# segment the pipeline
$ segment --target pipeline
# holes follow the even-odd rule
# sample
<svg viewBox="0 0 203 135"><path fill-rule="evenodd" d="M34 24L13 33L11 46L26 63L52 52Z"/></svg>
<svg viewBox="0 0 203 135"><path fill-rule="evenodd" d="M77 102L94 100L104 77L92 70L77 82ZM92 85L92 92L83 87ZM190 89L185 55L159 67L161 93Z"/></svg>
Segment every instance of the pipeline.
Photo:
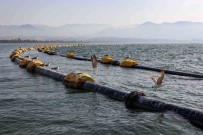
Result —
<svg viewBox="0 0 203 135"><path fill-rule="evenodd" d="M147 98L144 93L138 92L131 92L131 93L119 91L118 90L99 85L100 84L95 84L93 79L91 79L87 74L75 73L77 74L72 73L68 75L63 74L50 70L46 68L39 64L40 62L38 62L38 64L41 66L37 66L37 63L36 61L36 65L34 64L31 66L35 69L29 71L34 71L57 80L62 81L65 85L68 84L67 86L77 88L81 88L85 90L93 92L97 92L119 101L125 102L125 104L127 108L138 109L140 108L152 111L162 112L166 112L170 111L175 113L183 117L189 121L196 126L197 126L203 129L203 112L192 109L182 107L172 104L165 103L161 101L156 100ZM19 64L22 59L16 57L15 62ZM81 78L78 77L81 76Z"/></svg>
<svg viewBox="0 0 203 135"><path fill-rule="evenodd" d="M89 82L84 82L82 86L81 87L86 90L94 92L97 92L110 97L117 100L125 102L126 106L135 109L139 109L137 108L149 110L151 111L164 112L170 111L175 113L178 114L184 118L188 120L193 124L201 128L203 128L203 112L198 111L193 109L186 108L177 106L178 105L169 104L156 100L146 98L143 93L137 92L130 93L124 92L123 92L97 84Z"/></svg>
<svg viewBox="0 0 203 135"><path fill-rule="evenodd" d="M62 54L57 54L62 57L66 57L66 55Z"/></svg>
<svg viewBox="0 0 203 135"><path fill-rule="evenodd" d="M37 66L36 68L35 66L35 72L37 72L48 77L52 78L56 80L61 81L63 82L66 75L61 73L56 72L52 70L45 68L41 66ZM18 58L16 58L15 63L19 64L22 60Z"/></svg>
<svg viewBox="0 0 203 135"><path fill-rule="evenodd" d="M125 101L126 97L127 99L128 93L119 91L118 91L114 89L99 85L94 83L88 82L84 82L81 87L82 88L89 91L93 92L97 92L110 97L119 101Z"/></svg>
<svg viewBox="0 0 203 135"><path fill-rule="evenodd" d="M35 72L37 72L44 75L48 77L50 77L56 80L64 82L63 81L66 75L64 74L59 73L45 68L43 67L37 66L39 67L35 67Z"/></svg>
<svg viewBox="0 0 203 135"><path fill-rule="evenodd" d="M190 77L199 78L203 78L203 74L186 73L184 72L174 71L168 70L164 70L166 74L176 75ZM146 70L159 72L164 69L154 68L142 66L137 66L139 65L131 67L132 68ZM76 56L72 57L73 59L87 61L91 61L91 59L81 57L77 57ZM119 66L120 64L120 62L118 61L114 61L108 64L111 64L109 65ZM59 55L64 57L66 56L64 55ZM99 60L98 61L99 63Z"/></svg>
<svg viewBox="0 0 203 135"><path fill-rule="evenodd" d="M19 64L22 60L18 58L16 58L15 61L15 63Z"/></svg>
<svg viewBox="0 0 203 135"><path fill-rule="evenodd" d="M81 57L74 56L74 57L71 58L73 59L86 61L90 61L92 60L87 58Z"/></svg>
<svg viewBox="0 0 203 135"><path fill-rule="evenodd" d="M192 77L199 78L203 78L203 74L199 74L187 73L175 71L165 70L163 71L167 74L176 75L183 76ZM160 72L162 69L154 68L147 67L143 66L135 66L131 68L142 69L147 70Z"/></svg>
<svg viewBox="0 0 203 135"><path fill-rule="evenodd" d="M142 96L138 96L136 97L132 97L132 99L129 99L132 101L131 104L134 108L135 107L152 111L165 112L170 111L175 113L178 114L184 118L188 120L193 124L201 128L203 128L203 112L201 112L196 110L183 107L180 107L176 105L172 104L170 104L155 100L146 98L147 97Z"/></svg>

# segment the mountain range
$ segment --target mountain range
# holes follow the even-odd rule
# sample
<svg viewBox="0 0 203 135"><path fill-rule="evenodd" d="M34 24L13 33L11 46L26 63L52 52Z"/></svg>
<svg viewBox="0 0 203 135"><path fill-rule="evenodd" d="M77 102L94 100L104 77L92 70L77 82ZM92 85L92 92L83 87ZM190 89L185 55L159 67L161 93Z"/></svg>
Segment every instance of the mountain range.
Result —
<svg viewBox="0 0 203 135"><path fill-rule="evenodd" d="M134 25L118 27L114 27L109 25L103 24L69 24L62 26L55 27L51 26L43 25L33 25L29 24L21 25L0 25L0 39L9 39L20 38L24 39L45 40L97 40L120 39L131 39L137 40L141 39L154 40L174 40L199 41L203 41L203 23L199 22L179 21L178 22L170 23L167 22L159 24L150 22L146 22L138 25Z"/></svg>

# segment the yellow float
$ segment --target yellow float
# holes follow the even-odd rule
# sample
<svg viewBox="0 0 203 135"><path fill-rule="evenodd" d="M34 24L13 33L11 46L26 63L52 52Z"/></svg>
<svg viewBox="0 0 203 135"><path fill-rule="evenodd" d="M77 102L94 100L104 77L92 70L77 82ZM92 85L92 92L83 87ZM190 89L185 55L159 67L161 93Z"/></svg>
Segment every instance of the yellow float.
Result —
<svg viewBox="0 0 203 135"><path fill-rule="evenodd" d="M20 67L25 68L26 68L28 64L33 60L29 59L23 59L19 64Z"/></svg>
<svg viewBox="0 0 203 135"><path fill-rule="evenodd" d="M123 67L132 67L138 65L137 61L136 61L132 59L126 59L122 61L121 60L120 66Z"/></svg>
<svg viewBox="0 0 203 135"><path fill-rule="evenodd" d="M16 58L22 57L20 55L16 54L17 55L14 55L11 57L11 61L15 62Z"/></svg>
<svg viewBox="0 0 203 135"><path fill-rule="evenodd" d="M57 52L53 50L49 50L48 53L49 55L53 55L57 54Z"/></svg>
<svg viewBox="0 0 203 135"><path fill-rule="evenodd" d="M107 55L101 59L100 62L102 63L109 64L107 63L112 63L113 62L113 58Z"/></svg>
<svg viewBox="0 0 203 135"><path fill-rule="evenodd" d="M67 53L67 58L71 58L75 56L75 54L73 53Z"/></svg>
<svg viewBox="0 0 203 135"><path fill-rule="evenodd" d="M36 71L35 70L35 67L39 66L43 66L44 64L40 61L32 61L27 65L26 69L27 67L27 71L32 72Z"/></svg>
<svg viewBox="0 0 203 135"><path fill-rule="evenodd" d="M71 72L71 73L65 76L64 80L64 84L69 87L76 88L80 88L80 87L82 83L87 81L90 82L95 82L93 78L89 75L87 73L75 72Z"/></svg>
<svg viewBox="0 0 203 135"><path fill-rule="evenodd" d="M47 49L45 50L44 50L41 52L47 53L50 51Z"/></svg>

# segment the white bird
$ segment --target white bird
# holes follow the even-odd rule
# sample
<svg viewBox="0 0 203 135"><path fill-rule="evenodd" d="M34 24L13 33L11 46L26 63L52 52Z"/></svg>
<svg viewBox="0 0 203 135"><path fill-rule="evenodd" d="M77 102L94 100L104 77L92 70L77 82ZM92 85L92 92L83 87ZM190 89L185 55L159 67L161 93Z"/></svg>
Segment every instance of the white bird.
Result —
<svg viewBox="0 0 203 135"><path fill-rule="evenodd" d="M150 74L149 75L149 76L154 82L156 87L157 86L161 86L162 85L165 73L164 70L161 70L161 71L157 79Z"/></svg>
<svg viewBox="0 0 203 135"><path fill-rule="evenodd" d="M50 63L45 63L44 61L43 65L47 67L50 66Z"/></svg>

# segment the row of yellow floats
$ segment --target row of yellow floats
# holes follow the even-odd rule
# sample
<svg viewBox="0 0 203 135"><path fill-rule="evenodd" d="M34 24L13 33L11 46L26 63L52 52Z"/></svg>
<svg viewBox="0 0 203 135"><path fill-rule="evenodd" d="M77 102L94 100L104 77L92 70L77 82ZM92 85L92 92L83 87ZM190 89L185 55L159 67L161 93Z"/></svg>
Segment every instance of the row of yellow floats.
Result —
<svg viewBox="0 0 203 135"><path fill-rule="evenodd" d="M76 44L72 45L59 45L55 46L57 45L51 46L42 46L37 49L39 52L48 53L46 54L52 55L56 55L57 53L57 52L53 50L49 50L52 49L61 47L76 46L84 46L86 45L79 44ZM75 54L73 53L68 53L67 56L69 58L71 58L75 56Z"/></svg>
<svg viewBox="0 0 203 135"><path fill-rule="evenodd" d="M120 64L121 67L131 67L139 65L137 64L139 63L135 60L129 58L125 58L127 59L122 60ZM108 55L105 55L100 61L101 63L106 64L110 64L114 61L112 57ZM67 58L71 58L75 56L75 54L73 53L67 53L66 57L67 55Z"/></svg>
<svg viewBox="0 0 203 135"><path fill-rule="evenodd" d="M48 48L38 48L38 51L41 52L51 55L56 55L58 53L56 51L47 49Z"/></svg>
<svg viewBox="0 0 203 135"><path fill-rule="evenodd" d="M19 64L20 67L26 67L28 64L29 63L34 60L27 58L26 59L22 57L21 58L21 54L23 54L25 52L35 50L39 50L37 51L42 50L46 50L60 47L69 46L67 45L51 45L49 46L38 46L27 48L21 48L20 46L20 48L13 51L10 56L11 60L11 61L15 61L17 58L21 60L21 62ZM49 55L56 53L55 51L51 50L47 51L51 54ZM37 61L34 62L38 63L37 65L39 65L39 64Z"/></svg>
<svg viewBox="0 0 203 135"><path fill-rule="evenodd" d="M10 56L11 60L11 61L15 61L16 58L22 59L22 57L20 55L25 52L28 51L34 50L37 48L33 47L27 48L21 48L20 46L20 48L13 51Z"/></svg>
<svg viewBox="0 0 203 135"><path fill-rule="evenodd" d="M137 61L134 60L129 58L125 58L127 59L122 60L120 64L121 67L132 67L138 65ZM101 63L108 64L112 63L114 61L113 58L107 55L103 57L100 61Z"/></svg>
<svg viewBox="0 0 203 135"><path fill-rule="evenodd" d="M11 61L15 62L17 59L20 60L19 65L19 67L26 68L28 72L35 72L35 68L38 67L44 68L45 71L46 69L46 68L42 62L38 60L33 60L28 58L24 58L20 55L23 53L29 50L38 50L46 48L49 48L49 46L45 46L47 47L42 46L38 46L36 47L31 48L25 49L27 48L21 48L17 49L11 53L10 57L11 59ZM89 75L87 73L79 72L72 72L68 74L67 74L64 79L63 82L65 86L76 88L80 88L83 82L95 82L93 78ZM62 46L57 46L59 47L61 47ZM50 46L51 47L53 47L54 46Z"/></svg>
<svg viewBox="0 0 203 135"><path fill-rule="evenodd" d="M79 44L77 45L67 45L51 46L42 46L37 49L39 52L43 52L49 54L49 55L53 55L57 54L57 52L53 50L48 50L51 49L59 47L70 46L80 46ZM120 62L120 66L123 67L130 67L137 66L138 64L138 62L136 60L128 58L125 59ZM105 55L100 61L101 63L106 64L110 64L114 61L112 57L108 55ZM67 53L66 57L69 58L74 58L72 57L76 56L76 54L71 52L72 53Z"/></svg>

